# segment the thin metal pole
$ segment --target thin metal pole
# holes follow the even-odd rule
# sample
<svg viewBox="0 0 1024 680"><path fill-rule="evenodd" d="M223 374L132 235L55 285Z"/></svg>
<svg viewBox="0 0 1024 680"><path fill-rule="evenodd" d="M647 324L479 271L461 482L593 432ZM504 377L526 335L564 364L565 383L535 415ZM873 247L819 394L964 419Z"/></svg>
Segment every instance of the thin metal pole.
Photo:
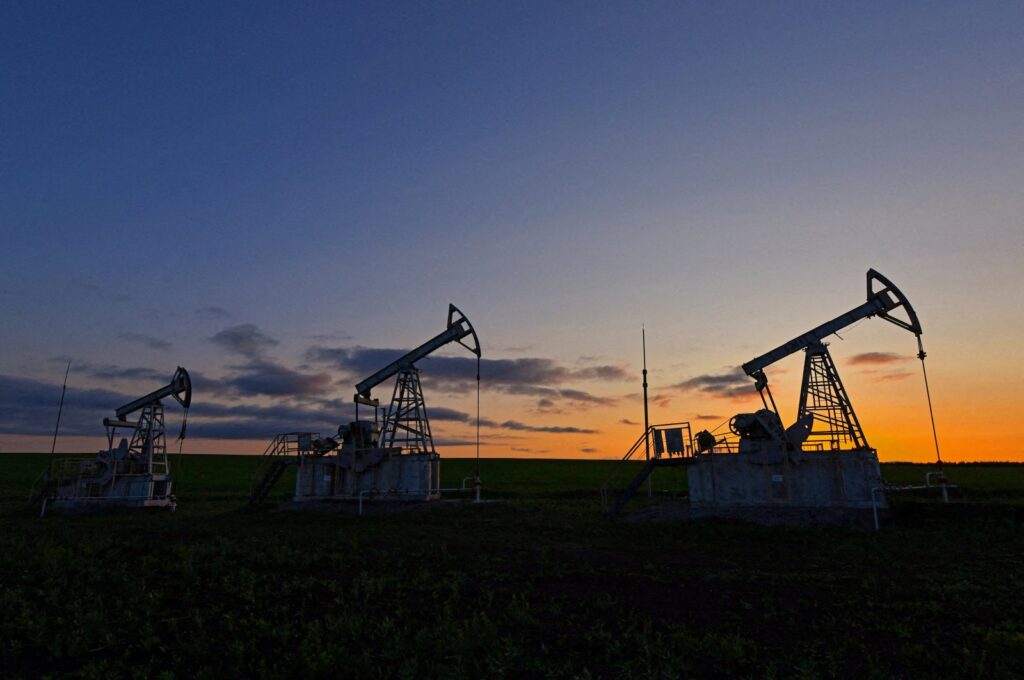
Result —
<svg viewBox="0 0 1024 680"><path fill-rule="evenodd" d="M474 483L475 489L475 502L480 503L480 490L481 486L480 471L480 375L481 357L478 354L477 361L476 388L477 413L476 414L476 466Z"/></svg>
<svg viewBox="0 0 1024 680"><path fill-rule="evenodd" d="M646 352L645 329L642 324L643 371L642 372L643 378L644 414L645 460L650 460L649 416L648 399L648 389L646 359ZM647 481L649 498L653 496L652 483L653 470Z"/></svg>
<svg viewBox="0 0 1024 680"><path fill-rule="evenodd" d="M61 398L60 398L58 414L55 427L51 449L50 460L51 464L55 453L55 449L62 413L63 405L65 397L67 381L70 369L71 362L69 359L67 366L62 388Z"/></svg>

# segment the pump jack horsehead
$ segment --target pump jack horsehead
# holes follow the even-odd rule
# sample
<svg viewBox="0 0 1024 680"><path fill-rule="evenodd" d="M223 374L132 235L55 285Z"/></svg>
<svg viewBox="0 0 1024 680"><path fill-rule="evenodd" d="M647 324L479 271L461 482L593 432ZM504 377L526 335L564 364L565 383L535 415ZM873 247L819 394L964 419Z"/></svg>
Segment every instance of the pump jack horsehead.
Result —
<svg viewBox="0 0 1024 680"><path fill-rule="evenodd" d="M85 510L102 507L166 508L172 510L176 507L167 453L162 398L171 397L185 409L179 440L184 440L188 412L192 396L191 379L185 368L178 367L169 384L116 409L114 418L104 418L103 423L107 431L107 449L96 454L94 459L69 459L53 461L44 478L41 515L45 513L47 507L72 510ZM130 440L123 436L115 447L118 431L131 430ZM129 415L138 419L128 421Z"/></svg>

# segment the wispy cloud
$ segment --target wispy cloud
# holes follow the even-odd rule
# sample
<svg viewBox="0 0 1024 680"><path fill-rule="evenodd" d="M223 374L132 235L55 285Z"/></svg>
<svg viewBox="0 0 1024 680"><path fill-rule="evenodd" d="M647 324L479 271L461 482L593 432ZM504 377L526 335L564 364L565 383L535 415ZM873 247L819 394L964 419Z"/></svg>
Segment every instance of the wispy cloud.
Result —
<svg viewBox="0 0 1024 680"><path fill-rule="evenodd" d="M342 412L317 406L299 406L292 404L277 404L270 406L262 406L247 404L226 405L208 401L194 402L190 417L189 436L216 439L247 439L268 440L281 432L296 431L307 431L330 435L336 431L339 424L351 419L351 411Z"/></svg>
<svg viewBox="0 0 1024 680"><path fill-rule="evenodd" d="M277 340L265 334L255 324L240 324L222 330L210 337L209 341L231 352L251 358L260 357L269 349L279 344Z"/></svg>
<svg viewBox="0 0 1024 680"><path fill-rule="evenodd" d="M673 386L684 391L696 392L713 397L736 400L745 399L755 394L755 389L750 378L739 369L720 374L704 374L687 379Z"/></svg>
<svg viewBox="0 0 1024 680"><path fill-rule="evenodd" d="M571 402L577 405L610 405L616 402L614 398L600 396L586 390L564 386L570 382L613 382L629 379L625 369L615 365L599 365L570 368L545 358L520 358L516 359L481 359L479 368L483 388L512 395L536 397L546 402L540 408L549 410L564 402ZM344 348L318 346L309 347L305 356L308 361L332 367L355 381L372 373L403 355L404 350L382 348L354 347ZM474 357L452 356L430 356L418 362L424 383L432 390L443 390L452 393L464 393L476 388L477 361Z"/></svg>
<svg viewBox="0 0 1024 680"><path fill-rule="evenodd" d="M640 423L625 418L618 421L622 424L626 425L635 426L640 425Z"/></svg>
<svg viewBox="0 0 1024 680"><path fill-rule="evenodd" d="M211 320L221 320L229 318L233 315L222 307L214 305L208 305L196 309L195 312L200 317Z"/></svg>
<svg viewBox="0 0 1024 680"><path fill-rule="evenodd" d="M288 397L315 397L325 394L332 386L332 376L324 372L301 371L290 368L267 356L268 351L280 343L274 338L269 336L253 324L240 324L223 329L209 338L210 342L249 360L239 365L229 366L232 372L210 385L216 394L224 395Z"/></svg>
<svg viewBox="0 0 1024 680"><path fill-rule="evenodd" d="M717 421L724 420L724 416L709 414L699 414L695 416L696 420L702 421L713 420Z"/></svg>
<svg viewBox="0 0 1024 680"><path fill-rule="evenodd" d="M441 407L430 407L428 404L427 413L429 420L457 422L467 424L476 424L476 416L464 412L449 408ZM498 423L490 419L481 417L480 422L480 426L492 428L499 427Z"/></svg>
<svg viewBox="0 0 1024 680"><path fill-rule="evenodd" d="M222 386L241 395L261 395L277 397L284 396L315 396L324 394L331 386L331 376L326 373L305 373L291 369L275 361L267 359L256 359L235 368L236 372L220 380Z"/></svg>
<svg viewBox="0 0 1024 680"><path fill-rule="evenodd" d="M569 373L572 379L594 380L605 381L623 381L632 378L623 367L611 365L599 365L578 369Z"/></svg>
<svg viewBox="0 0 1024 680"><path fill-rule="evenodd" d="M434 437L433 441L436 447L440 447L444 448L451 447L467 447L476 446L477 443L475 439L462 439L442 437ZM487 441L482 441L478 444L483 447L491 445Z"/></svg>
<svg viewBox="0 0 1024 680"><path fill-rule="evenodd" d="M101 380L150 380L165 383L169 381L174 372L171 368L166 372L146 367L121 367L110 364L99 365L71 359L71 370L72 374L78 374ZM62 363L69 360L65 358L60 359Z"/></svg>
<svg viewBox="0 0 1024 680"><path fill-rule="evenodd" d="M490 385L555 385L577 380L617 381L629 378L624 368L611 365L592 366L574 369L557 364L553 360L544 358L490 359L480 359L480 372ZM405 354L407 350L363 347L335 348L314 345L307 350L306 355L309 360L329 364L341 371L354 376L368 375ZM432 356L421 360L420 365L425 375L429 373L433 379L449 381L453 383L475 382L477 360L471 357L455 356Z"/></svg>
<svg viewBox="0 0 1024 680"><path fill-rule="evenodd" d="M510 420L502 422L500 427L507 430L536 432L566 434L594 434L598 432L597 430L576 427L574 426L538 426L528 425L517 421Z"/></svg>
<svg viewBox="0 0 1024 680"><path fill-rule="evenodd" d="M848 363L852 365L884 365L904 362L912 359L913 357L890 352L867 352L855 355L849 358Z"/></svg>
<svg viewBox="0 0 1024 680"><path fill-rule="evenodd" d="M563 411L555 400L547 397L545 397L538 400L536 404L536 409L539 413L546 414L561 414Z"/></svg>
<svg viewBox="0 0 1024 680"><path fill-rule="evenodd" d="M145 334L132 332L121 332L118 337L123 340L143 345L150 348L163 351L172 349L172 343L166 340L153 336Z"/></svg>
<svg viewBox="0 0 1024 680"><path fill-rule="evenodd" d="M344 400L321 397L322 388L330 381L325 374L305 375L278 365L253 363L239 374L215 381L195 370L191 373L196 391L205 397L194 401L190 413L189 436L195 438L257 440L268 440L280 432L305 431L332 434L341 423L350 422L354 416L353 406ZM0 374L0 434L42 435L51 434L61 391L59 384ZM80 389L71 385L66 394L61 433L67 435L99 435L103 434L102 417L111 415L116 408L135 399L139 395L104 389ZM494 430L557 433L591 433L595 431L569 426L533 426L513 421L499 422L481 417L480 426ZM444 407L428 408L428 416L435 421L474 425L475 415ZM90 367L87 372L83 366L83 372L91 376L108 375L169 379L169 375L149 375L149 369L121 369L114 367ZM226 398L267 395L285 400L269 406L244 403L221 403L210 398L211 394ZM438 446L464 446L476 441L446 438L442 433L434 439ZM484 438L494 440L519 438L511 435L492 433ZM168 417L168 428L173 429L173 417Z"/></svg>
<svg viewBox="0 0 1024 680"><path fill-rule="evenodd" d="M335 331L337 332L332 332L320 334L314 334L306 336L308 338L317 342L340 341L351 340L353 336L341 331Z"/></svg>
<svg viewBox="0 0 1024 680"><path fill-rule="evenodd" d="M571 402L577 405L613 405L617 400L612 397L605 397L592 394L583 390L546 387L537 385L498 385L493 387L498 391L512 395L541 397L541 399L553 402L560 400Z"/></svg>
<svg viewBox="0 0 1024 680"><path fill-rule="evenodd" d="M597 431L568 426L539 426L529 425L513 420L508 420L500 423L488 418L480 418L480 427L503 429L514 431L523 431L553 433L593 433ZM458 410L442 407L428 407L428 417L433 421L447 421L473 425L477 421L475 416Z"/></svg>
<svg viewBox="0 0 1024 680"><path fill-rule="evenodd" d="M226 327L207 339L240 359L220 376L211 376L199 370L190 370L197 398L191 411L191 435L195 437L234 439L266 439L280 432L300 430L333 432L337 425L353 418L353 406L329 393L337 387L336 375L307 366L291 367L268 355L280 343L252 323ZM494 372L488 379L500 391L537 398L538 410L549 415L559 413L564 403L580 408L589 405L614 403L614 398L602 397L563 383L571 381L617 381L625 371L609 364L568 368L548 359L487 360L482 370ZM38 422L38 412L45 403L53 410L60 386L6 375L1 383L4 433L43 434L50 426ZM70 388L64 433L100 434L100 420L120 405L138 397L110 390L86 390ZM400 353L396 350L324 350L306 354L311 362L345 367L345 374L353 378L356 369L376 370ZM424 362L426 375L440 386L475 385L475 358L434 357ZM163 385L172 373L146 368L73 362L72 371L96 380L146 380ZM512 434L496 434L494 429L514 433L595 434L598 430L567 424L549 424L481 418L480 425L492 431L488 439L517 438ZM428 407L428 417L440 423L449 422L472 426L477 416L447 407ZM281 402L272 407L237 402L269 397ZM157 338L131 337L140 342Z"/></svg>
<svg viewBox="0 0 1024 680"><path fill-rule="evenodd" d="M303 430L333 433L340 422L351 420L351 411L326 408L319 404L302 407L291 404L261 406L245 404L227 405L203 399L194 401L190 413L189 436L218 439L269 439L281 432ZM61 392L61 385L7 375L0 375L0 434L45 435L52 434ZM116 408L133 400L140 395L102 389L80 389L72 385L67 388L60 430L61 435L100 435L104 433L102 419L113 414ZM167 426L170 431L175 427L175 418L168 412Z"/></svg>
<svg viewBox="0 0 1024 680"><path fill-rule="evenodd" d="M879 375L873 379L873 382L881 382L898 381L903 380L913 375L913 372L903 371L894 371Z"/></svg>
<svg viewBox="0 0 1024 680"><path fill-rule="evenodd" d="M663 408L670 406L672 400L669 395L662 394L658 394L650 397L649 401L655 405L656 407Z"/></svg>
<svg viewBox="0 0 1024 680"><path fill-rule="evenodd" d="M30 435L53 434L61 393L61 385L37 380L7 375L0 375L0 412L3 416L0 420L0 433ZM136 398L113 390L99 389L85 389L69 386L66 391L60 431L62 434L79 435L102 434L101 420L105 416L111 415L117 407Z"/></svg>

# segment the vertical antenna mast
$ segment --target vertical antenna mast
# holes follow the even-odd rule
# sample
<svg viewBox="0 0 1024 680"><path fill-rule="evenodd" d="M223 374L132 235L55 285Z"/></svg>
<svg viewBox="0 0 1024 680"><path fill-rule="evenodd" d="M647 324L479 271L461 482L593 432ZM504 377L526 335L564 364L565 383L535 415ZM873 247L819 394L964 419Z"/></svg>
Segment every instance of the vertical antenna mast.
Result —
<svg viewBox="0 0 1024 680"><path fill-rule="evenodd" d="M71 362L69 359L67 366L62 388L62 391L60 401L51 450L51 461L54 454L62 414L62 410L66 391L66 386L70 369Z"/></svg>
<svg viewBox="0 0 1024 680"><path fill-rule="evenodd" d="M646 461L650 459L649 419L648 398L648 389L646 359L646 352L645 329L642 323L643 371L642 369L643 380L642 384L643 388L644 404L645 457ZM648 478L648 496L652 497L652 482L650 476Z"/></svg>

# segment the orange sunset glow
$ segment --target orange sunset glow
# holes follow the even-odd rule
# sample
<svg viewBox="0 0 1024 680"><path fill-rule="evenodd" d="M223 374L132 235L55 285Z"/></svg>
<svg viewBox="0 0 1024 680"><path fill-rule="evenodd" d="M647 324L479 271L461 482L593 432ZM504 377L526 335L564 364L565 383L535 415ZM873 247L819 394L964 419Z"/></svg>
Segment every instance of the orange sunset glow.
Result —
<svg viewBox="0 0 1024 680"><path fill-rule="evenodd" d="M195 382L185 453L259 453L278 432L333 432L353 418L355 384L443 330L449 302L464 312L479 335L482 351L479 414L472 354L449 343L418 361L436 448L445 457L477 456L486 457L618 458L643 431L641 329L646 329L650 423L689 421L695 432L761 406L743 363L864 302L864 272L876 268L905 292L921 319L940 451L946 461L1023 460L1011 426L1024 403L1021 368L1024 183L1018 41L980 14L947 8L920 22L851 11L821 19L835 34L801 14L754 19L697 5L635 14L607 7L589 12L466 9L451 25L382 10L371 40L345 12L321 22L299 12L220 52L224 33L205 28L165 35L160 18L135 20L101 10L53 44L45 21L16 36L38 52L14 49L1 128L12 172L1 177L5 242L0 257L0 451L93 451L104 445L103 417L187 367ZM936 453L914 335L874 317L826 338L868 440L883 460L931 461ZM803 356L800 352L765 369L784 421L795 418ZM69 371L61 426L53 437L65 369ZM375 386L373 395L388 404L391 381ZM179 428L183 413L170 407L167 427Z"/></svg>

